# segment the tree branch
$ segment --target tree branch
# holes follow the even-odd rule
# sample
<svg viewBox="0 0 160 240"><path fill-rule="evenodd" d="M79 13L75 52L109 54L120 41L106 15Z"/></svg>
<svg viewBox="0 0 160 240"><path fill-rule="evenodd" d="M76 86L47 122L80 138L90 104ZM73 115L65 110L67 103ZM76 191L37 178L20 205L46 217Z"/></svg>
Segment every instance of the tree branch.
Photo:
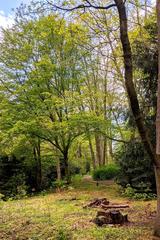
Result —
<svg viewBox="0 0 160 240"><path fill-rule="evenodd" d="M112 4L105 6L97 6L90 3L90 1L86 0L85 2L88 4L81 4L71 8L66 8L62 6L63 7L58 6L54 4L49 1L47 1L48 4L55 8L55 10L58 10L71 11L78 9L82 9L85 10L85 8L91 8L98 9L107 10L113 7L116 7L116 4Z"/></svg>

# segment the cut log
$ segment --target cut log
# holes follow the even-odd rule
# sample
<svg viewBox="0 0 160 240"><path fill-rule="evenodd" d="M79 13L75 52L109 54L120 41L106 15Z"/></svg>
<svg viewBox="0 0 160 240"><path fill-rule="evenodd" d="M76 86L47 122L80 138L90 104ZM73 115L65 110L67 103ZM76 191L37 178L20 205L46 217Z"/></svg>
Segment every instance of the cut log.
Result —
<svg viewBox="0 0 160 240"><path fill-rule="evenodd" d="M117 203L110 204L110 202L105 198L97 199L99 198L95 199L91 202L85 206L83 207L85 208L90 207L94 208L98 208L98 207L106 210L109 209L118 209L129 208L129 205L127 204L115 204Z"/></svg>
<svg viewBox="0 0 160 240"><path fill-rule="evenodd" d="M101 208L106 209L112 209L112 208L116 209L129 208L129 205L109 205L101 204Z"/></svg>
<svg viewBox="0 0 160 240"><path fill-rule="evenodd" d="M93 208L101 206L102 204L106 206L109 205L109 201L105 198L97 199L99 198L95 199L90 203L85 206L84 207L84 208L91 207Z"/></svg>

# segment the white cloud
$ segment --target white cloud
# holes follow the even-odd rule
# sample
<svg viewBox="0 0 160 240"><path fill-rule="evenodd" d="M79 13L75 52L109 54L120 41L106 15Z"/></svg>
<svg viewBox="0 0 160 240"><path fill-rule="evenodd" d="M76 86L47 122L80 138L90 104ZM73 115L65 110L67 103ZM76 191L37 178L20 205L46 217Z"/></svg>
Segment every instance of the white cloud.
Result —
<svg viewBox="0 0 160 240"><path fill-rule="evenodd" d="M154 7L156 4L156 0L151 0L151 3Z"/></svg>
<svg viewBox="0 0 160 240"><path fill-rule="evenodd" d="M9 14L10 15L5 15L4 11L0 10L0 27L6 28L12 26L13 22L14 24L14 19L13 15Z"/></svg>

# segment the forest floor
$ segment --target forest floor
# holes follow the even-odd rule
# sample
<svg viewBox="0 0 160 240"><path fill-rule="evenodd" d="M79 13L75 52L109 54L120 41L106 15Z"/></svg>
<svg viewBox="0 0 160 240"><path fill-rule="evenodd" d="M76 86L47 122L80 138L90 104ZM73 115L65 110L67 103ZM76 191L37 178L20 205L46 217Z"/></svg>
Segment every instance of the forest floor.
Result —
<svg viewBox="0 0 160 240"><path fill-rule="evenodd" d="M156 206L156 201L132 201L120 196L117 185L111 181L106 181L99 184L99 187L90 178L86 177L82 180L75 181L74 185L70 189L59 192L27 198L21 200L17 200L5 202L0 202L0 239L10 240L72 240L70 239L77 240L151 240L152 228ZM129 222L128 224L121 226L116 226L110 225L103 227L97 227L92 221L96 215L97 209L91 208L84 208L82 207L95 198L102 198L105 197L112 203L126 203L130 205L130 208L125 209L123 212L128 214Z"/></svg>

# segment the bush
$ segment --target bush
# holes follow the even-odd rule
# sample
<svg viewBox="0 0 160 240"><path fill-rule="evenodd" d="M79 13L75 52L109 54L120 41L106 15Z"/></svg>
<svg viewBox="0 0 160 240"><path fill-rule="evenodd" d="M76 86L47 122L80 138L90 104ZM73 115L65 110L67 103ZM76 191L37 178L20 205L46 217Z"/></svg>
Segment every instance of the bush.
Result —
<svg viewBox="0 0 160 240"><path fill-rule="evenodd" d="M25 197L26 197L27 193L27 186L25 184L25 175L22 173L18 173L20 174L16 174L12 176L8 179L3 186L3 188L1 188L2 194L6 195L5 196L5 200L9 198L18 199Z"/></svg>
<svg viewBox="0 0 160 240"><path fill-rule="evenodd" d="M80 174L81 170L81 168L80 167L73 164L70 164L70 175Z"/></svg>
<svg viewBox="0 0 160 240"><path fill-rule="evenodd" d="M121 185L121 186L125 188L128 184L138 192L142 193L151 192L156 193L155 180L153 165L148 155L145 151L142 143L135 139L133 140L132 140L128 143L124 145L121 145L117 151L115 156L120 167L120 173L118 176L117 183Z"/></svg>
<svg viewBox="0 0 160 240"><path fill-rule="evenodd" d="M103 166L98 168L99 169L94 170L92 175L94 180L107 180L112 179L118 176L119 172L119 167L117 165L113 164L108 164L107 166Z"/></svg>
<svg viewBox="0 0 160 240"><path fill-rule="evenodd" d="M130 184L127 184L126 188L123 188L122 192L121 190L122 196L124 196L130 199L139 200L151 200L156 198L157 197L156 194L150 193L152 192L137 192L136 189L135 189L130 186Z"/></svg>
<svg viewBox="0 0 160 240"><path fill-rule="evenodd" d="M5 196L5 195L0 193L0 201L4 201L3 200Z"/></svg>
<svg viewBox="0 0 160 240"><path fill-rule="evenodd" d="M17 193L15 197L15 199L20 199L28 197L27 196L27 186L25 184L21 184L23 185L17 186Z"/></svg>
<svg viewBox="0 0 160 240"><path fill-rule="evenodd" d="M61 190L66 188L67 186L67 182L64 180L57 180L52 183L52 187L57 189L61 189Z"/></svg>
<svg viewBox="0 0 160 240"><path fill-rule="evenodd" d="M83 178L82 175L78 174L74 175L71 177L71 182L74 184L80 183L81 182Z"/></svg>

